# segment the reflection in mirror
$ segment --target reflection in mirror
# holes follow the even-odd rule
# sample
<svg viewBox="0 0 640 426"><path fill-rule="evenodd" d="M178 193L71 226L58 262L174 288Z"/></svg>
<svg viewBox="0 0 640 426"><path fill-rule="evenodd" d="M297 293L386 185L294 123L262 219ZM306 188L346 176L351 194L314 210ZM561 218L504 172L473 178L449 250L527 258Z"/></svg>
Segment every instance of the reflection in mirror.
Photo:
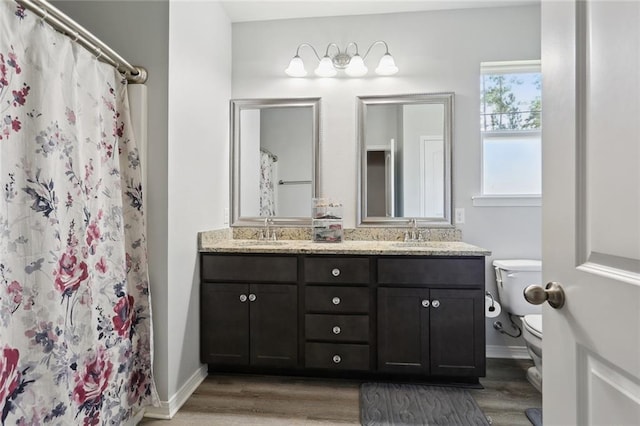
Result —
<svg viewBox="0 0 640 426"><path fill-rule="evenodd" d="M320 98L306 98L302 99L259 99L231 101L231 186L232 226L253 226L263 223L266 217L271 217L278 225L310 225L311 200L318 191L317 163L318 159Z"/></svg>
<svg viewBox="0 0 640 426"><path fill-rule="evenodd" d="M359 185L360 196L358 205L360 225L406 226L408 220L415 217L422 226L451 226L451 155L454 93L359 97L358 104L360 168Z"/></svg>

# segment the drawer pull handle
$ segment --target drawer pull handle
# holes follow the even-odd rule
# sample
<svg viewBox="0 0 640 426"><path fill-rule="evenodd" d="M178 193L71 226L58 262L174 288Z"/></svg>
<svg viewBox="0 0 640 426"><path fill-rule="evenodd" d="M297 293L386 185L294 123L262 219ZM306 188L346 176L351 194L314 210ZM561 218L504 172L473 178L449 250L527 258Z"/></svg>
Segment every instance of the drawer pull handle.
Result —
<svg viewBox="0 0 640 426"><path fill-rule="evenodd" d="M339 364L340 363L342 359L341 359L340 355L334 355L332 359L335 364Z"/></svg>
<svg viewBox="0 0 640 426"><path fill-rule="evenodd" d="M432 302L432 306L433 308L437 308L441 305L440 304L439 300L433 300Z"/></svg>
<svg viewBox="0 0 640 426"><path fill-rule="evenodd" d="M333 268L331 272L334 277L338 277L339 276L341 272L340 269L336 268Z"/></svg>
<svg viewBox="0 0 640 426"><path fill-rule="evenodd" d="M335 305L339 305L341 303L341 299L338 297L333 297L332 302Z"/></svg>
<svg viewBox="0 0 640 426"><path fill-rule="evenodd" d="M248 299L250 302L254 302L256 299L257 298L255 294L249 294Z"/></svg>
<svg viewBox="0 0 640 426"><path fill-rule="evenodd" d="M425 299L426 300L422 300L421 305L422 303L422 306L426 308L429 307L430 303L429 300Z"/></svg>
<svg viewBox="0 0 640 426"><path fill-rule="evenodd" d="M338 326L334 326L332 330L335 335L337 335L341 333L341 328Z"/></svg>
<svg viewBox="0 0 640 426"><path fill-rule="evenodd" d="M243 301L243 303L247 301L247 296L245 294L241 294L239 298L242 303Z"/></svg>

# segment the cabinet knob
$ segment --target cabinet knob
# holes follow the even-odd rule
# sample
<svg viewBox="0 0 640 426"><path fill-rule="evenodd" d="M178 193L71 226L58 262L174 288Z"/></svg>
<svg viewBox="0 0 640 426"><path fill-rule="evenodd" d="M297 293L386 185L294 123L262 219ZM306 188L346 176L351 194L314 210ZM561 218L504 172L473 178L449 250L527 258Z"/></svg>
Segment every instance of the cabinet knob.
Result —
<svg viewBox="0 0 640 426"><path fill-rule="evenodd" d="M332 302L335 305L339 305L341 303L341 299L338 297L333 297Z"/></svg>
<svg viewBox="0 0 640 426"><path fill-rule="evenodd" d="M333 268L331 272L334 277L338 277L339 276L341 272L339 268Z"/></svg>
<svg viewBox="0 0 640 426"><path fill-rule="evenodd" d="M334 355L332 359L335 364L339 364L341 361L342 360L340 355Z"/></svg>
<svg viewBox="0 0 640 426"><path fill-rule="evenodd" d="M341 333L341 328L338 326L334 326L332 330L335 335L337 335Z"/></svg>
<svg viewBox="0 0 640 426"><path fill-rule="evenodd" d="M239 297L240 301L244 303L245 302L247 301L247 296L245 294L241 294Z"/></svg>
<svg viewBox="0 0 640 426"><path fill-rule="evenodd" d="M430 303L429 300L425 299L426 300L422 300L421 305L422 303L422 306L426 308L429 307Z"/></svg>
<svg viewBox="0 0 640 426"><path fill-rule="evenodd" d="M254 302L256 299L257 298L255 294L249 294L248 299L250 302Z"/></svg>
<svg viewBox="0 0 640 426"><path fill-rule="evenodd" d="M441 305L440 304L439 300L433 300L432 303L431 302L433 308L437 308Z"/></svg>

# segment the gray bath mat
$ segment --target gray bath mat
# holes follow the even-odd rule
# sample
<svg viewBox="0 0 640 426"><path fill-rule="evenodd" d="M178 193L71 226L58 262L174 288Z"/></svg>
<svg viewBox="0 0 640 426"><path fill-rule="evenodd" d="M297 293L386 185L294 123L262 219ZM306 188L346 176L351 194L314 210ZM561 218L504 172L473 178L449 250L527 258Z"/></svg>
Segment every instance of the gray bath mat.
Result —
<svg viewBox="0 0 640 426"><path fill-rule="evenodd" d="M532 424L534 426L543 426L542 415L542 410L539 408L529 408L525 410L525 414L526 416Z"/></svg>
<svg viewBox="0 0 640 426"><path fill-rule="evenodd" d="M433 425L462 426L489 426L487 419L469 392L460 388L431 386L411 384L373 383L363 383L360 388L360 419L363 426Z"/></svg>

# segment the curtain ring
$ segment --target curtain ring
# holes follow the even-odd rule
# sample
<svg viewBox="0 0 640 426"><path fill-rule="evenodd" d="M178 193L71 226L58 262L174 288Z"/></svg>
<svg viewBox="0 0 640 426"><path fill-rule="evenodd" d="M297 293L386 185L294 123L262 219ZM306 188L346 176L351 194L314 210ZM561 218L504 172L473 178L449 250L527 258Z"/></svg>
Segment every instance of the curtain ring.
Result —
<svg viewBox="0 0 640 426"><path fill-rule="evenodd" d="M76 42L78 41L80 35L78 31L76 31L75 30L74 35L73 41Z"/></svg>
<svg viewBox="0 0 640 426"><path fill-rule="evenodd" d="M95 59L98 60L101 56L102 58L102 52L100 48L96 48L96 54Z"/></svg>

